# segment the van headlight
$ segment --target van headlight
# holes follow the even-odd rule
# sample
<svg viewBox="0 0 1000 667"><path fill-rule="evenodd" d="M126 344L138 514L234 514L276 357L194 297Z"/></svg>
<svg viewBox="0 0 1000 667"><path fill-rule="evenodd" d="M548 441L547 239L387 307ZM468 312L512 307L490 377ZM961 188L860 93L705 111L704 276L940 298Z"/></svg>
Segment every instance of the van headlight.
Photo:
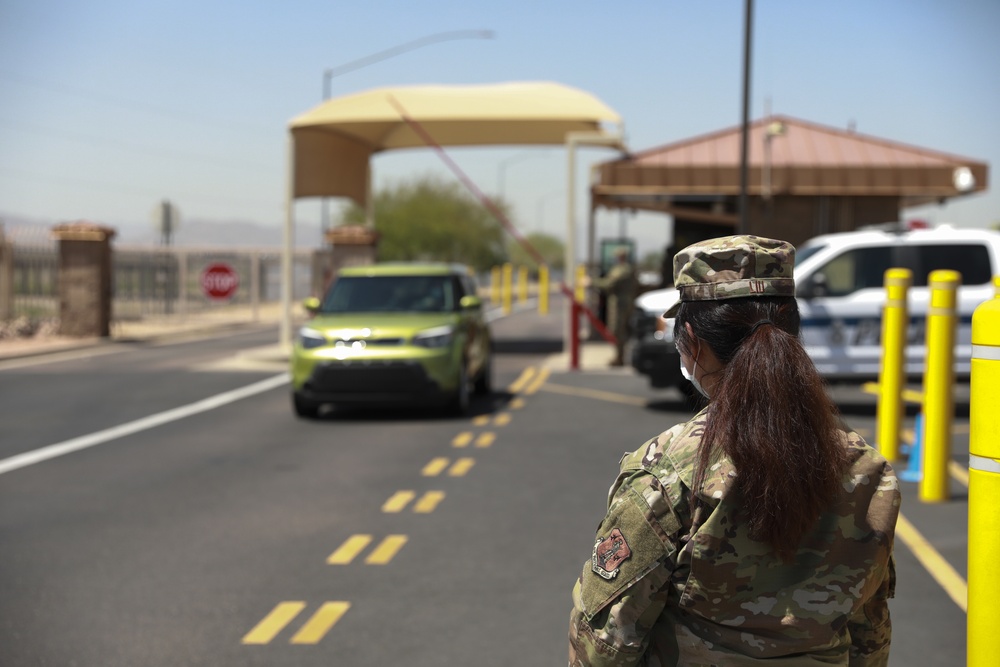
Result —
<svg viewBox="0 0 1000 667"><path fill-rule="evenodd" d="M413 337L413 345L429 348L441 348L449 346L453 340L454 332L454 327L449 325L432 328L419 332Z"/></svg>
<svg viewBox="0 0 1000 667"><path fill-rule="evenodd" d="M313 349L327 345L327 340L324 334L320 331L307 327L302 327L299 331L299 342L304 349Z"/></svg>

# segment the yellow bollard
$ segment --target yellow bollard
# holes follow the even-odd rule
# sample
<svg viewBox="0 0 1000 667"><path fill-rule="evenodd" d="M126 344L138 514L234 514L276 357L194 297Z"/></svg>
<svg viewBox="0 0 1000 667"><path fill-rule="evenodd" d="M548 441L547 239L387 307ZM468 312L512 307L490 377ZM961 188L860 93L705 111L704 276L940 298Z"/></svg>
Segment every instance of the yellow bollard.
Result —
<svg viewBox="0 0 1000 667"><path fill-rule="evenodd" d="M549 271L547 265L543 264L539 266L538 289L538 294L539 314L546 315L549 311Z"/></svg>
<svg viewBox="0 0 1000 667"><path fill-rule="evenodd" d="M887 297L882 316L882 360L880 370L877 410L878 448L887 461L896 461L899 457L899 444L903 406L903 394L905 374L905 352L908 323L907 292L912 283L911 270L903 268L891 268L884 273L884 281Z"/></svg>
<svg viewBox="0 0 1000 667"><path fill-rule="evenodd" d="M498 265L491 268L491 277L490 288L491 302L495 305L500 303L501 297L501 269Z"/></svg>
<svg viewBox="0 0 1000 667"><path fill-rule="evenodd" d="M926 342L927 354L924 382L922 473L919 489L920 499L925 502L939 502L950 498L948 467L951 456L951 437L954 408L953 388L954 378L954 351L957 314L957 291L961 281L961 273L949 270L937 270L929 274L930 300L926 323Z"/></svg>
<svg viewBox="0 0 1000 667"><path fill-rule="evenodd" d="M576 266L575 287L575 300L579 303L585 303L586 293L586 280L587 274L586 267L581 264Z"/></svg>
<svg viewBox="0 0 1000 667"><path fill-rule="evenodd" d="M518 272L518 302L523 303L527 301L528 297L528 285L529 277L528 268L525 266L520 266Z"/></svg>
<svg viewBox="0 0 1000 667"><path fill-rule="evenodd" d="M1000 290L995 298L978 306L974 312L972 323L972 353L970 387L970 446L968 512L968 599L967 622L967 667L993 667L1000 650L1000 638L996 631L996 621L1000 613L1000 543L1000 471L1000 412L996 405L996 398L1000 393Z"/></svg>
<svg viewBox="0 0 1000 667"><path fill-rule="evenodd" d="M505 263L502 268L502 304L503 313L508 314L512 311L512 278L513 268L510 263Z"/></svg>

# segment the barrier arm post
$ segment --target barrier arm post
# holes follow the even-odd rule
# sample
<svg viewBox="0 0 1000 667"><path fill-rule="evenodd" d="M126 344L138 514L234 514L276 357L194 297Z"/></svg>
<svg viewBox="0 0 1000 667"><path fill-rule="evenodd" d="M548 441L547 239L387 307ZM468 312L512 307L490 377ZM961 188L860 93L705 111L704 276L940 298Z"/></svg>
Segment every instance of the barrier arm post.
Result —
<svg viewBox="0 0 1000 667"><path fill-rule="evenodd" d="M961 281L961 274L951 270L936 270L929 275L930 299L926 322L926 342L927 354L924 382L922 468L919 495L922 502L941 502L950 499L948 466L951 458L951 445L954 410L953 386L954 382L954 351L957 314L957 291Z"/></svg>
<svg viewBox="0 0 1000 667"><path fill-rule="evenodd" d="M877 412L878 449L887 460L894 461L899 458L899 447L903 401L905 348L908 319L907 294L912 281L911 270L903 268L890 268L883 274L887 298L882 315L882 358L880 370Z"/></svg>
<svg viewBox="0 0 1000 667"><path fill-rule="evenodd" d="M539 314L543 315L547 315L549 311L549 270L547 265L543 264L538 267L538 298Z"/></svg>
<svg viewBox="0 0 1000 667"><path fill-rule="evenodd" d="M972 325L972 350L970 389L970 447L968 513L968 572L967 663L969 667L989 667L996 664L996 657L1000 652L1000 636L996 631L997 619L1000 615L1000 523L1000 443L1000 412L997 408L997 398L1000 394L1000 281L994 279L997 290L995 298L982 304L974 311Z"/></svg>
<svg viewBox="0 0 1000 667"><path fill-rule="evenodd" d="M490 294L492 303L496 305L500 304L501 298L501 269L498 265L491 268Z"/></svg>
<svg viewBox="0 0 1000 667"><path fill-rule="evenodd" d="M510 314L512 310L512 281L513 267L511 263L505 263L502 268L502 309L504 314Z"/></svg>

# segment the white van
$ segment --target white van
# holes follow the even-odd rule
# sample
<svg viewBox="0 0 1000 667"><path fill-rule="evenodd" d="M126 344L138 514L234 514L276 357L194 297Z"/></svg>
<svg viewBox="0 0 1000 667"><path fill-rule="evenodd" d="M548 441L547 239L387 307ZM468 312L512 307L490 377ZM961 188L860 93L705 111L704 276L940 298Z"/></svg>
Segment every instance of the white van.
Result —
<svg viewBox="0 0 1000 667"><path fill-rule="evenodd" d="M923 373L925 358L925 323L930 294L926 279L932 271L949 268L963 275L958 297L959 320L956 334L955 371L958 378L967 378L970 371L972 313L979 304L994 297L993 277L1000 275L1000 233L981 229L963 229L941 226L931 229L911 229L898 223L851 232L823 235L812 239L796 249L795 279L802 324L801 339L821 374L826 378L859 380L877 378L880 367L881 314L885 302L884 275L888 268L909 268L914 278L908 296L910 322L906 358L906 374L917 377ZM677 291L671 288L644 293L636 301L631 363L638 372L649 376L653 387L684 386L673 341L673 320L664 320L660 315L679 299Z"/></svg>

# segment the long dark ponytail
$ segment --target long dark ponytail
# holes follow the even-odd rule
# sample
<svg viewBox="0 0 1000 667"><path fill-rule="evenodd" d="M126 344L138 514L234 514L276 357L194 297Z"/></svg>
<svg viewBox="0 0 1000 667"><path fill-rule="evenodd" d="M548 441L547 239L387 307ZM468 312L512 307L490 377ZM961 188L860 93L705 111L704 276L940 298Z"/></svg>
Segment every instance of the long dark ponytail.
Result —
<svg viewBox="0 0 1000 667"><path fill-rule="evenodd" d="M725 367L715 385L693 490L696 494L717 449L728 455L737 472L736 488L743 495L746 520L750 537L770 544L783 559L791 556L802 538L838 494L842 474L847 465L847 454L837 434L840 424L838 410L825 391L824 383L798 338L800 319L795 297L761 297L711 301L684 301L676 317L675 336L678 346L686 351L693 347L685 326L689 322L695 336L708 345Z"/></svg>

